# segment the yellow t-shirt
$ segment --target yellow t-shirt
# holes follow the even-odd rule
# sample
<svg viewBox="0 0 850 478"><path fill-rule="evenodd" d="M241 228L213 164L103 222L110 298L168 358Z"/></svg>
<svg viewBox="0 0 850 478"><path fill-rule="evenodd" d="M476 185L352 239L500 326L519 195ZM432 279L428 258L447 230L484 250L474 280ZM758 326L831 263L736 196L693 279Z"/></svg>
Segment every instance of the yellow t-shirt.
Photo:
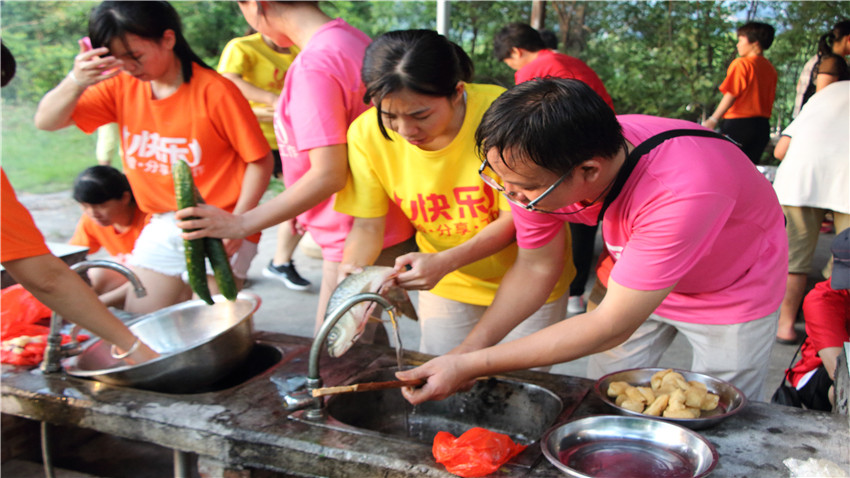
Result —
<svg viewBox="0 0 850 478"><path fill-rule="evenodd" d="M296 46L289 47L289 53L280 53L274 50L266 44L259 32L248 36L235 38L229 41L222 52L217 71L221 73L231 73L240 75L242 79L262 89L279 94L283 87L286 72L299 51ZM273 122L259 122L263 132L272 149L278 150L274 131ZM252 107L263 106L274 106L249 101Z"/></svg>
<svg viewBox="0 0 850 478"><path fill-rule="evenodd" d="M353 122L348 131L348 148L351 173L346 187L338 193L335 205L337 211L357 217L373 218L385 216L390 199L398 205L417 230L416 240L421 252L430 253L439 252L464 243L500 215L511 211L503 196L482 181L477 172L481 162L475 151L474 133L489 105L503 92L504 88L491 85L466 84L467 100L465 119L459 133L448 146L438 151L425 151L411 144L389 129L390 141L386 141L378 128L375 107L366 111ZM502 278L516 259L517 246L513 243L498 253L463 267L445 276L430 292L445 298L475 305L490 305ZM554 300L564 293L576 272L570 260L549 299ZM564 245L566 257L571 257L571 246L568 238Z"/></svg>

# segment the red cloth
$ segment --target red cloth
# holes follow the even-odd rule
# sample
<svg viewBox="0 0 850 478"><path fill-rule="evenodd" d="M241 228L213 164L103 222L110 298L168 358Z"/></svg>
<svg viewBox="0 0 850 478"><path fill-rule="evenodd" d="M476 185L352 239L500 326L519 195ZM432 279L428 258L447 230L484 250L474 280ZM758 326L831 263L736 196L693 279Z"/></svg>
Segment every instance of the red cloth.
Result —
<svg viewBox="0 0 850 478"><path fill-rule="evenodd" d="M805 318L807 338L801 349L801 359L788 372L789 381L796 387L800 379L807 373L818 368L823 363L816 352L828 347L842 347L845 341L850 341L850 290L835 290L831 288L830 281L826 280L817 284L807 295L804 301L803 308Z"/></svg>

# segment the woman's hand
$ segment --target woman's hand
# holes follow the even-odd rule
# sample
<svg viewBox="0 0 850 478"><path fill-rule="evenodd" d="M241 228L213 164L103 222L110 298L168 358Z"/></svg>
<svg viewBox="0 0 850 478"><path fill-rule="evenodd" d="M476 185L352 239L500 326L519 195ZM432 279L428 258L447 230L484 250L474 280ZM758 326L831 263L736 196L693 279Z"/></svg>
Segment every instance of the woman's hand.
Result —
<svg viewBox="0 0 850 478"><path fill-rule="evenodd" d="M95 49L91 49L82 38L78 43L80 47L80 52L75 58L73 68L69 74L72 80L77 83L80 87L86 88L106 79L119 75L124 62L109 55L109 49L105 47L100 47Z"/></svg>
<svg viewBox="0 0 850 478"><path fill-rule="evenodd" d="M398 284L405 289L418 290L429 290L435 287L438 282L447 274L453 271L451 266L445 261L440 253L421 253L416 252L406 254L397 258L395 262L395 269L401 271L397 278ZM408 266L410 269L405 271Z"/></svg>
<svg viewBox="0 0 850 478"><path fill-rule="evenodd" d="M187 240L197 239L204 237L214 237L230 239L241 239L247 236L242 225L243 219L241 215L235 215L209 204L203 204L193 207L185 208L176 212L177 226L185 231L181 236Z"/></svg>
<svg viewBox="0 0 850 478"><path fill-rule="evenodd" d="M342 262L344 263L340 263L337 269L337 284L341 283L342 281L350 275L362 272L363 271L363 267L348 263Z"/></svg>

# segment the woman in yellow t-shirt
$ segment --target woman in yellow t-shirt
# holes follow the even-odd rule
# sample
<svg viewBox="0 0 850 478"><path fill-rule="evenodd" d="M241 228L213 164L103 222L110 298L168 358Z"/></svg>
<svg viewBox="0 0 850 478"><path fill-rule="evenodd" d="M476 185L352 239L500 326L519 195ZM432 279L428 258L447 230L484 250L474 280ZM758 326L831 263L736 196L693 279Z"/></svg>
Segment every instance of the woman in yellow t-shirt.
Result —
<svg viewBox="0 0 850 478"><path fill-rule="evenodd" d="M489 105L505 90L501 87L468 83L473 73L472 61L460 47L430 29L389 32L376 39L367 49L361 74L367 87L365 99L375 105L353 122L348 131L349 161L351 172L347 186L337 195L335 209L356 218L345 246L340 275L373 262L381 250L381 237L390 200L398 205L416 229L416 239L420 252L398 257L395 267L402 271L397 280L405 288L419 290L420 351L438 355L456 348L473 328L495 298L501 279L516 259L515 231L508 203L484 183L477 172L481 162L475 149L474 133ZM504 340L525 336L566 317L566 290L575 272L571 264L562 270L560 279L547 304L515 328ZM563 246L570 251L568 239Z"/></svg>
<svg viewBox="0 0 850 478"><path fill-rule="evenodd" d="M284 85L285 75L300 49L294 45L283 47L276 45L269 37L250 28L251 34L230 40L222 51L217 71L236 85L251 105L271 149L274 160L273 176L283 181L283 167L273 123L274 111L280 104L279 97ZM292 256L302 236L298 230L294 219L288 219L280 224L277 229L277 242L273 258L262 272L264 276L280 280L288 288L301 291L309 289L311 283L300 275L295 268Z"/></svg>

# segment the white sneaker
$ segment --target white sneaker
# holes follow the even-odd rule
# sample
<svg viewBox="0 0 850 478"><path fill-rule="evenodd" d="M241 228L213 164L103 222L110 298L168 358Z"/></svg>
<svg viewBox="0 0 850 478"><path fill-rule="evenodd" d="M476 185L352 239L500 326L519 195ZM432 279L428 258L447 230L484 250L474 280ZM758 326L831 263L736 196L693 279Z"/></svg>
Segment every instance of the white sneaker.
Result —
<svg viewBox="0 0 850 478"><path fill-rule="evenodd" d="M571 296L568 298L567 311L568 316L572 316L586 312L586 303L582 296Z"/></svg>

